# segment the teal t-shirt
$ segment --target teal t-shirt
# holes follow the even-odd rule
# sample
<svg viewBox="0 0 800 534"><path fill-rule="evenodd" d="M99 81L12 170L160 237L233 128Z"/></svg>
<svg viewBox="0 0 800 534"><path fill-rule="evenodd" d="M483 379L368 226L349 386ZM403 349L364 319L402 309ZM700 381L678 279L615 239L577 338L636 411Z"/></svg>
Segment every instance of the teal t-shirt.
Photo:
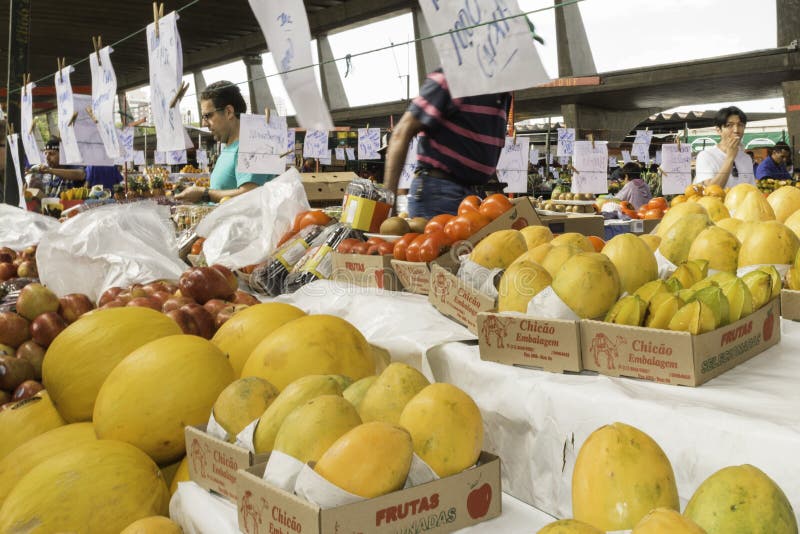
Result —
<svg viewBox="0 0 800 534"><path fill-rule="evenodd" d="M273 179L276 175L246 173L236 171L239 144L238 140L223 147L217 160L210 178L210 189L219 190L224 190L235 189L246 183L251 182L261 185Z"/></svg>

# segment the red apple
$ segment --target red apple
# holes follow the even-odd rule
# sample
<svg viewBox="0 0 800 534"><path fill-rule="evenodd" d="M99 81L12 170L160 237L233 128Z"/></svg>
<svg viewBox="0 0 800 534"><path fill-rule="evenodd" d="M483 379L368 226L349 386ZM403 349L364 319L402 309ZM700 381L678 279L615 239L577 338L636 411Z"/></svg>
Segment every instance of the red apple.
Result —
<svg viewBox="0 0 800 534"><path fill-rule="evenodd" d="M233 297L231 301L236 304L240 304L253 305L261 303L256 297L244 291L237 290Z"/></svg>
<svg viewBox="0 0 800 534"><path fill-rule="evenodd" d="M31 283L22 288L16 302L17 313L29 320L33 320L38 316L47 312L56 312L59 307L59 299L51 290L39 283Z"/></svg>
<svg viewBox="0 0 800 534"><path fill-rule="evenodd" d="M215 318L219 311L231 304L230 302L220 299L212 299L203 304L203 307Z"/></svg>
<svg viewBox="0 0 800 534"><path fill-rule="evenodd" d="M17 359L27 360L34 367L34 378L37 380L41 380L42 376L42 366L45 355L45 348L37 344L31 340L23 342L17 349L16 354Z"/></svg>
<svg viewBox="0 0 800 534"><path fill-rule="evenodd" d="M236 291L238 288L238 280L235 274L227 267L223 265L219 264L215 264L210 267L216 270L222 274L225 278L232 291Z"/></svg>
<svg viewBox="0 0 800 534"><path fill-rule="evenodd" d="M173 296L164 301L162 305L161 311L165 313L179 308L187 304L196 303L193 299L186 297L179 297Z"/></svg>
<svg viewBox="0 0 800 534"><path fill-rule="evenodd" d="M25 278L38 278L38 270L35 261L27 260L22 260L17 269L17 276Z"/></svg>
<svg viewBox="0 0 800 534"><path fill-rule="evenodd" d="M177 282L165 280L160 281L164 284L164 290L168 292L169 293L174 295L175 293L179 288Z"/></svg>
<svg viewBox="0 0 800 534"><path fill-rule="evenodd" d="M17 266L13 264L11 259L6 260L8 261L3 261L0 265L0 281L4 281L8 280L17 276Z"/></svg>
<svg viewBox="0 0 800 534"><path fill-rule="evenodd" d="M218 330L228 319L229 319L238 312L249 307L249 306L242 304L232 304L227 306L218 312L215 321L215 325Z"/></svg>
<svg viewBox="0 0 800 534"><path fill-rule="evenodd" d="M492 489L489 483L485 483L481 486L469 493L467 501L467 509L471 518L478 519L486 515L490 507L492 496Z"/></svg>
<svg viewBox="0 0 800 534"><path fill-rule="evenodd" d="M142 288L148 296L156 292L162 291L166 291L166 287L164 283L160 281L156 281L154 282L150 282L142 286Z"/></svg>
<svg viewBox="0 0 800 534"><path fill-rule="evenodd" d="M19 269L19 266L26 260L20 256L18 256L12 260L11 263Z"/></svg>
<svg viewBox="0 0 800 534"><path fill-rule="evenodd" d="M0 356L0 389L8 391L13 391L22 383L27 380L32 380L34 377L34 368L28 361L19 359L12 356Z"/></svg>
<svg viewBox="0 0 800 534"><path fill-rule="evenodd" d="M32 321L30 326L31 338L35 342L43 347L48 347L58 334L68 326L64 319L54 311L50 311L41 314Z"/></svg>
<svg viewBox="0 0 800 534"><path fill-rule="evenodd" d="M94 305L93 304L87 295L79 293L72 293L60 298L59 314L63 317L68 324L72 323L85 313L93 309Z"/></svg>
<svg viewBox="0 0 800 534"><path fill-rule="evenodd" d="M213 298L220 298L225 299L234 294L235 290L231 288L223 273L216 269L209 267L192 268L182 274L179 283L180 291L182 296L190 297L202 304Z"/></svg>
<svg viewBox="0 0 800 534"><path fill-rule="evenodd" d="M17 256L17 252L12 249L8 247L0 247L0 262L12 262Z"/></svg>
<svg viewBox="0 0 800 534"><path fill-rule="evenodd" d="M149 295L149 298L159 303L160 307L169 299L174 298L171 294L165 291L156 291ZM158 310L161 311L161 308Z"/></svg>
<svg viewBox="0 0 800 534"><path fill-rule="evenodd" d="M187 311L180 309L174 309L164 314L175 321L181 329L184 334L191 335L198 335L198 327L194 319Z"/></svg>
<svg viewBox="0 0 800 534"><path fill-rule="evenodd" d="M181 306L180 310L187 312L193 318L198 329L198 335L206 339L211 339L215 332L215 318L202 306L196 303L192 303Z"/></svg>
<svg viewBox="0 0 800 534"><path fill-rule="evenodd" d="M112 300L114 300L122 291L123 293L123 288L115 286L106 290L100 297L97 303L98 307L101 307Z"/></svg>
<svg viewBox="0 0 800 534"><path fill-rule="evenodd" d="M161 311L161 303L155 299L151 297L145 296L142 296L133 298L125 305L128 306L149 307L157 311Z"/></svg>
<svg viewBox="0 0 800 534"><path fill-rule="evenodd" d="M29 321L16 313L10 312L0 312L0 343L10 346L14 348L19 347L22 343L30 338Z"/></svg>
<svg viewBox="0 0 800 534"><path fill-rule="evenodd" d="M141 284L132 284L127 291L132 298L144 297L149 296L147 292Z"/></svg>
<svg viewBox="0 0 800 534"><path fill-rule="evenodd" d="M19 385L14 391L12 397L12 401L17 401L24 400L31 397L40 391L44 389L44 387L41 383L34 380L26 380Z"/></svg>
<svg viewBox="0 0 800 534"><path fill-rule="evenodd" d="M128 300L120 299L114 299L107 302L103 305L97 309L106 309L111 308L122 307L127 306Z"/></svg>

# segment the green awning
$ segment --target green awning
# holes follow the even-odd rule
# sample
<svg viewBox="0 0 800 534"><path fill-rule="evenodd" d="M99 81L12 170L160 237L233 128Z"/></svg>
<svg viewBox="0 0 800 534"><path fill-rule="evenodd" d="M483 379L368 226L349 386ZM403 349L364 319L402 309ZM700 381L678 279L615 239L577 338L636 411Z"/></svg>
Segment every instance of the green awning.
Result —
<svg viewBox="0 0 800 534"><path fill-rule="evenodd" d="M751 133L745 132L743 139L743 143L746 149L751 149L769 147L780 141L788 142L786 138L786 131L775 131L773 132L755 132ZM694 151L699 151L714 145L719 142L721 136L714 134L704 135L689 136L688 141L692 146Z"/></svg>

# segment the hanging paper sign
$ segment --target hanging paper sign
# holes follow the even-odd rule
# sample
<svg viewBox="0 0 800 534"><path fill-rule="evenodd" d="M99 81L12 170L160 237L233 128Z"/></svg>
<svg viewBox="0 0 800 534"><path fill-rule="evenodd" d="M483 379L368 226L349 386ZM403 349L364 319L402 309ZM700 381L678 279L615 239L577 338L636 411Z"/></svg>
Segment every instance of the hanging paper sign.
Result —
<svg viewBox="0 0 800 534"><path fill-rule="evenodd" d="M502 92L532 87L549 81L534 44L528 24L515 0L474 0L464 1L420 0L420 5L431 33L440 36L433 39L447 77L448 87L453 98L476 95Z"/></svg>
<svg viewBox="0 0 800 534"><path fill-rule="evenodd" d="M630 151L622 150L621 153L623 160L624 163L630 163L632 160Z"/></svg>
<svg viewBox="0 0 800 534"><path fill-rule="evenodd" d="M570 156L562 156L564 157L559 157L558 160L559 165L564 166L568 165L570 160Z"/></svg>
<svg viewBox="0 0 800 534"><path fill-rule="evenodd" d="M335 151L336 159L342 161L340 160L345 160L345 152L344 148L336 148Z"/></svg>
<svg viewBox="0 0 800 534"><path fill-rule="evenodd" d="M332 152L331 150L327 150L326 155L322 157L319 158L319 161L320 165L326 165L330 166L332 163Z"/></svg>
<svg viewBox="0 0 800 534"><path fill-rule="evenodd" d="M134 151L133 156L133 161L134 165L144 165L146 164L145 155L144 151Z"/></svg>
<svg viewBox="0 0 800 534"><path fill-rule="evenodd" d="M573 153L573 147L575 140L575 128L558 128L557 135L558 142L557 147L557 156L561 157L566 156L571 156Z"/></svg>
<svg viewBox="0 0 800 534"><path fill-rule="evenodd" d="M133 162L134 132L134 127L127 127L117 130L118 140L120 151L121 160L125 162Z"/></svg>
<svg viewBox="0 0 800 534"><path fill-rule="evenodd" d="M17 181L19 204L19 208L26 209L26 204L24 194L23 180L20 165L18 147L18 141L19 137L18 134L7 135L7 145L8 149L11 153Z"/></svg>
<svg viewBox="0 0 800 534"><path fill-rule="evenodd" d="M552 165L554 158L553 154L552 153L548 153L547 156L547 161L548 165Z"/></svg>
<svg viewBox="0 0 800 534"><path fill-rule="evenodd" d="M666 144L662 146L660 167L662 172L662 193L666 195L675 194L683 194L687 186L692 183L691 170L691 159L692 153L690 144L682 144L679 151L677 144Z"/></svg>
<svg viewBox="0 0 800 534"><path fill-rule="evenodd" d="M154 151L154 163L157 165L165 165L167 161L167 157L166 152L160 151Z"/></svg>
<svg viewBox="0 0 800 534"><path fill-rule="evenodd" d="M187 157L187 152L185 149L183 150L170 151L166 153L167 157L167 163L171 165L185 164L188 162Z"/></svg>
<svg viewBox="0 0 800 534"><path fill-rule="evenodd" d="M328 130L307 130L303 146L303 158L325 158L328 154Z"/></svg>
<svg viewBox="0 0 800 534"><path fill-rule="evenodd" d="M529 162L535 165L538 164L539 156L539 150L534 147L530 147L529 152Z"/></svg>
<svg viewBox="0 0 800 534"><path fill-rule="evenodd" d="M409 143L408 149L401 173L398 183L398 189L409 189L413 180L417 161L418 138L416 135Z"/></svg>
<svg viewBox="0 0 800 534"><path fill-rule="evenodd" d="M544 167L540 167L538 171L540 177L545 178L545 169Z"/></svg>
<svg viewBox="0 0 800 534"><path fill-rule="evenodd" d="M655 153L654 162L656 165L660 165L662 161L662 152L661 150L657 150Z"/></svg>
<svg viewBox="0 0 800 534"><path fill-rule="evenodd" d="M574 145L573 162L574 172L572 178L572 193L594 193L599 194L608 192L607 185L608 146L606 141L576 141Z"/></svg>
<svg viewBox="0 0 800 534"><path fill-rule="evenodd" d="M196 150L196 158L198 165L204 168L208 166L209 162L208 154L206 150Z"/></svg>
<svg viewBox="0 0 800 534"><path fill-rule="evenodd" d="M114 100L116 96L117 82L115 74L110 58L111 47L104 47L99 52L100 60L98 61L98 53L91 53L89 58L92 81L92 108L94 116L97 121L97 126L107 154L111 158L118 158L121 154L120 145L116 130L114 118Z"/></svg>
<svg viewBox="0 0 800 534"><path fill-rule="evenodd" d="M91 95L73 94L74 109L77 113L77 117L72 128L73 133L78 146L81 164L89 166L109 166L115 164L115 158L109 157L106 152L104 144L94 120L90 117L86 109L91 106L92 99Z"/></svg>
<svg viewBox="0 0 800 534"><path fill-rule="evenodd" d="M352 160L356 160L355 152L355 148L345 148L347 159Z"/></svg>
<svg viewBox="0 0 800 534"><path fill-rule="evenodd" d="M159 37L155 36L155 23L149 24L146 29L148 49L152 121L156 129L157 147L159 151L181 150L186 148L180 107L176 101L174 107L169 107L181 87L183 71L181 42L177 27L178 16L174 11L158 20L159 28Z"/></svg>
<svg viewBox="0 0 800 534"><path fill-rule="evenodd" d="M640 162L649 162L649 148L651 143L653 132L648 130L637 130L632 149L632 155L636 156Z"/></svg>
<svg viewBox="0 0 800 534"><path fill-rule="evenodd" d="M527 192L527 178L529 158L529 148L530 138L524 137L518 137L516 138L508 136L506 139L497 164L497 175L500 182L509 184L503 191L507 193L518 193Z"/></svg>
<svg viewBox="0 0 800 534"><path fill-rule="evenodd" d="M265 115L240 114L240 128L239 147L237 163L237 171L245 173L280 174L286 169L286 157L281 155L286 152L288 128L287 127L286 118L273 111L267 121Z"/></svg>
<svg viewBox="0 0 800 534"><path fill-rule="evenodd" d="M287 128L287 144L286 148L288 152L290 152L293 156L295 149L295 142L296 130L293 128Z"/></svg>
<svg viewBox="0 0 800 534"><path fill-rule="evenodd" d="M28 161L30 165L37 165L42 163L41 152L37 144L35 136L33 132L33 119L32 108L34 83L29 83L23 87L21 98L21 126L22 130L21 135L24 150Z"/></svg>
<svg viewBox="0 0 800 534"><path fill-rule="evenodd" d="M358 160L370 160L381 159L378 150L380 147L380 128L358 128Z"/></svg>
<svg viewBox="0 0 800 534"><path fill-rule="evenodd" d="M617 158L613 156L609 156L609 168L618 167L618 162Z"/></svg>
<svg viewBox="0 0 800 534"><path fill-rule="evenodd" d="M249 4L255 15L270 50L273 55L288 95L295 107L298 122L303 128L319 130L329 130L334 127L326 104L320 92L315 79L310 43L312 42L305 6L303 0L283 0L279 2L267 0L249 0Z"/></svg>
<svg viewBox="0 0 800 534"><path fill-rule="evenodd" d="M71 164L82 163L81 155L73 127L74 125L73 115L76 110L73 99L73 93L71 85L70 76L74 69L70 64L54 74L55 80L57 100L58 116L58 124L61 140L61 152L66 163Z"/></svg>

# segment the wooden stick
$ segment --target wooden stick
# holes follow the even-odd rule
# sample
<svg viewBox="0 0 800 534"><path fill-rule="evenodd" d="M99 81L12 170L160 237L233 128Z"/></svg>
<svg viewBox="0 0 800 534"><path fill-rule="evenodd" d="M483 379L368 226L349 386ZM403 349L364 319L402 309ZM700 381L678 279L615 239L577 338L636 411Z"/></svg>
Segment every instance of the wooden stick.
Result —
<svg viewBox="0 0 800 534"><path fill-rule="evenodd" d="M8 135L14 135L14 127L13 123L9 123L11 122L7 123L8 127Z"/></svg>
<svg viewBox="0 0 800 534"><path fill-rule="evenodd" d="M67 124L70 127L74 126L74 124L78 117L78 111L74 112L71 118Z"/></svg>
<svg viewBox="0 0 800 534"><path fill-rule="evenodd" d="M177 103L182 99L189 87L189 83L182 82L180 87L170 102L169 108L174 108Z"/></svg>
<svg viewBox="0 0 800 534"><path fill-rule="evenodd" d="M269 107L265 107L265 121L268 125L269 122L270 116L270 111Z"/></svg>
<svg viewBox="0 0 800 534"><path fill-rule="evenodd" d="M153 2L153 11L154 25L155 35L157 39L159 36L159 13L158 4L157 2Z"/></svg>
<svg viewBox="0 0 800 534"><path fill-rule="evenodd" d="M93 45L97 60L99 66L102 66L101 57L100 59L99 51L102 44L101 37L97 37L92 36L92 39Z"/></svg>
<svg viewBox="0 0 800 534"><path fill-rule="evenodd" d="M91 106L86 106L85 110L89 116L93 121L97 125L98 121L95 115Z"/></svg>

